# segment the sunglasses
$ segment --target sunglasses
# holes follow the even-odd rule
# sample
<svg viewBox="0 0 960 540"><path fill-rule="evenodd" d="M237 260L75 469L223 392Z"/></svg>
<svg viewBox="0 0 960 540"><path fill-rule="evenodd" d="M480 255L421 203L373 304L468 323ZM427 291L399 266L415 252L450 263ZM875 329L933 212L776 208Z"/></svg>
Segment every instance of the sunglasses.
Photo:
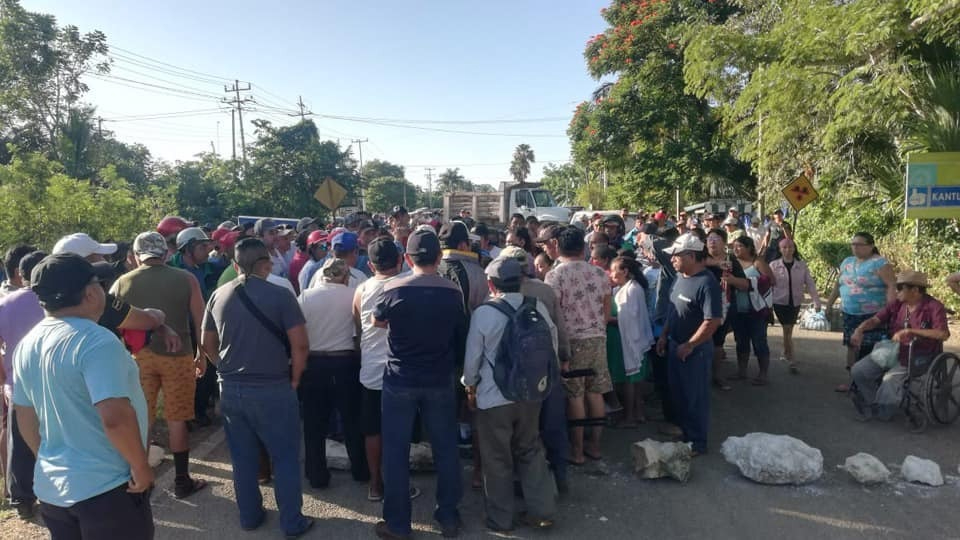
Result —
<svg viewBox="0 0 960 540"><path fill-rule="evenodd" d="M917 288L917 286L909 284L901 283L900 284L896 284L896 289L897 291L901 291L905 288Z"/></svg>

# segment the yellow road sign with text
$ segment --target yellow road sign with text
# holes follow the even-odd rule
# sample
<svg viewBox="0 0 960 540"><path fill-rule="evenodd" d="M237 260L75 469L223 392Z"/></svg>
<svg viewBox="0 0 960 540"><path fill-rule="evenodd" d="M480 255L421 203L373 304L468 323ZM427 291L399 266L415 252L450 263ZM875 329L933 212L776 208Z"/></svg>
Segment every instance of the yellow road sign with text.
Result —
<svg viewBox="0 0 960 540"><path fill-rule="evenodd" d="M328 177L323 181L314 194L314 198L330 210L336 210L347 194L347 190L334 180Z"/></svg>
<svg viewBox="0 0 960 540"><path fill-rule="evenodd" d="M786 186L782 190L782 194L796 211L799 211L819 197L818 193L807 176L802 174L793 180Z"/></svg>

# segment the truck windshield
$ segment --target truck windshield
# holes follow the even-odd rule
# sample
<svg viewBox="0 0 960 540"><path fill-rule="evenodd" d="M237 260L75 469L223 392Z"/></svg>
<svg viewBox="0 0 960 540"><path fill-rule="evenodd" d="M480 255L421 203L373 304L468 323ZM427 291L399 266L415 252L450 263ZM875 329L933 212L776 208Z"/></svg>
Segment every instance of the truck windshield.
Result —
<svg viewBox="0 0 960 540"><path fill-rule="evenodd" d="M535 201L537 207L556 207L557 205L552 195L549 191L545 190L532 190L531 192Z"/></svg>

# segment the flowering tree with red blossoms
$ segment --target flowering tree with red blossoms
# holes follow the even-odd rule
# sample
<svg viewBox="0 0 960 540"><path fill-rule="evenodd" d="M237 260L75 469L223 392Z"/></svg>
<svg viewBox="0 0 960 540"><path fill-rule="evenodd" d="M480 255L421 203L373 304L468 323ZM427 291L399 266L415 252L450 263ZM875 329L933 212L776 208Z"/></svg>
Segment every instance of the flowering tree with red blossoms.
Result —
<svg viewBox="0 0 960 540"><path fill-rule="evenodd" d="M590 169L606 171L610 186L607 203L615 206L665 203L672 200L674 188L679 187L687 200L693 201L713 195L748 193L755 181L747 166L733 158L727 148L718 143L717 126L709 103L686 92L683 77L683 49L685 32L704 24L719 24L736 12L725 0L616 0L600 13L610 25L605 32L591 37L587 42L584 54L589 72L595 79L605 81L591 98L578 105L568 129L576 161Z"/></svg>

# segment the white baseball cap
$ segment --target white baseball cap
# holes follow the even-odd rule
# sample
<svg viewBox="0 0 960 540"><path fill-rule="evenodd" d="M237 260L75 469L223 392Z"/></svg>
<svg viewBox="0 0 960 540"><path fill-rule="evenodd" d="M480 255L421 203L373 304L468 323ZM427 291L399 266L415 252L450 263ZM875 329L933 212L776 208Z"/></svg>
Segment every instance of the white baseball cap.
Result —
<svg viewBox="0 0 960 540"><path fill-rule="evenodd" d="M671 247L663 249L663 252L673 255L674 254L678 254L686 251L697 252L703 251L704 247L704 244L698 237L691 233L685 233L677 238Z"/></svg>
<svg viewBox="0 0 960 540"><path fill-rule="evenodd" d="M114 243L100 243L95 240L85 233L75 233L66 236L57 241L53 249L52 254L54 255L62 253L72 253L84 258L94 254L106 255L115 253L119 247Z"/></svg>

